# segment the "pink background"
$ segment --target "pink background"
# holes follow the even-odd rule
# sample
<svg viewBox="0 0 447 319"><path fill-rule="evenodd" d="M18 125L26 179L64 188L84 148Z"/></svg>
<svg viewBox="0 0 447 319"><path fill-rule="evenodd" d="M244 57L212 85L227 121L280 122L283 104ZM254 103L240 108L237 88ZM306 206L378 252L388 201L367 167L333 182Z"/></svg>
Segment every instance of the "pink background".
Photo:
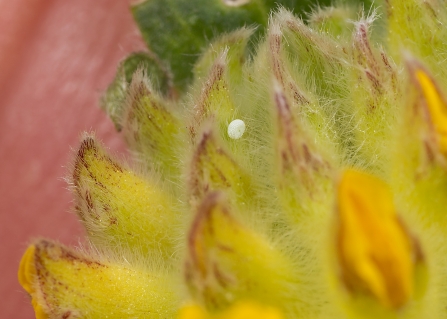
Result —
<svg viewBox="0 0 447 319"><path fill-rule="evenodd" d="M129 0L79 0L71 1L49 0L0 0L0 205L0 318L35 318L28 297L17 283L17 269L20 258L30 240L37 237L45 237L55 239L67 244L75 245L83 236L83 231L78 222L76 215L70 212L72 198L62 178L68 174L67 165L72 157L72 148L77 148L81 131L92 130L115 152L123 152L125 147L109 120L99 108L98 99L112 79L118 62L130 52L145 48L129 11Z"/></svg>

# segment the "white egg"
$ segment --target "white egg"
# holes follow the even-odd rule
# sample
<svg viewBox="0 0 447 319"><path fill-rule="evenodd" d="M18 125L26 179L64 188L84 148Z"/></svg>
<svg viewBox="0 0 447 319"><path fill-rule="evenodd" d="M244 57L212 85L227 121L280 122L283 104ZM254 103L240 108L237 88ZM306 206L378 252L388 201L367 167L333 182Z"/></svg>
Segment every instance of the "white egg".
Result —
<svg viewBox="0 0 447 319"><path fill-rule="evenodd" d="M245 125L244 121L240 120L241 119L236 119L231 122L228 127L228 136L232 139L237 139L241 138L245 131L246 126Z"/></svg>

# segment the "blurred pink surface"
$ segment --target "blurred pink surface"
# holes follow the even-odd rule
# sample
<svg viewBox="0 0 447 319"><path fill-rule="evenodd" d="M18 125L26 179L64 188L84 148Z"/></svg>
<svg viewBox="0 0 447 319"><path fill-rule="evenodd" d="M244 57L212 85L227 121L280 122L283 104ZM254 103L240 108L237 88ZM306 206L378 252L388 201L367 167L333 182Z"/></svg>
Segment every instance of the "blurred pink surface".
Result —
<svg viewBox="0 0 447 319"><path fill-rule="evenodd" d="M66 244L75 244L84 236L75 214L70 212L72 197L63 178L68 172L67 166L72 158L71 148L77 148L81 131L94 130L99 138L115 152L125 152L125 147L109 120L99 108L99 97L113 78L118 62L130 52L145 49L130 13L128 0L83 0L69 1L47 0L0 0L0 109L0 240L1 244L0 273L0 304L1 318L35 318L28 297L17 283L17 268L22 254L32 238L41 237L52 238Z"/></svg>

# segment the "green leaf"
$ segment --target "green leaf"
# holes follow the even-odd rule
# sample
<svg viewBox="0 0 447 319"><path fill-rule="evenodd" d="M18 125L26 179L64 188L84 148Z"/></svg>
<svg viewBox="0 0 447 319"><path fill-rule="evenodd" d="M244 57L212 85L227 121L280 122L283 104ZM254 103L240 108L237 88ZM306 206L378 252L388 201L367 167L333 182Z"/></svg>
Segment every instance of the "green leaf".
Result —
<svg viewBox="0 0 447 319"><path fill-rule="evenodd" d="M174 77L174 85L181 92L185 90L191 81L193 75L192 70L195 63L202 51L212 39L221 34L226 33L245 26L256 25L265 26L268 18L268 11L265 5L258 0L252 1L245 5L239 6L228 6L221 0L151 0L135 5L132 9L135 19L141 30L143 37L151 50L168 62Z"/></svg>

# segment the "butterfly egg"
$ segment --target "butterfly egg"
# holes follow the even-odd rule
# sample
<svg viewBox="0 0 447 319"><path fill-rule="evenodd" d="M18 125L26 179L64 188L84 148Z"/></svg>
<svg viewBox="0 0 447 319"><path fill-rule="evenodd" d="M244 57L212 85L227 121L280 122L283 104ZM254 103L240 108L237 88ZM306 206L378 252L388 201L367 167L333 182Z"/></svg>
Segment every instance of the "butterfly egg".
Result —
<svg viewBox="0 0 447 319"><path fill-rule="evenodd" d="M238 7L246 4L250 2L252 0L223 0L223 3L228 6L233 7Z"/></svg>
<svg viewBox="0 0 447 319"><path fill-rule="evenodd" d="M236 119L231 122L228 127L228 136L232 139L237 139L241 138L245 131L246 126L245 125L244 121L240 120L241 119Z"/></svg>

